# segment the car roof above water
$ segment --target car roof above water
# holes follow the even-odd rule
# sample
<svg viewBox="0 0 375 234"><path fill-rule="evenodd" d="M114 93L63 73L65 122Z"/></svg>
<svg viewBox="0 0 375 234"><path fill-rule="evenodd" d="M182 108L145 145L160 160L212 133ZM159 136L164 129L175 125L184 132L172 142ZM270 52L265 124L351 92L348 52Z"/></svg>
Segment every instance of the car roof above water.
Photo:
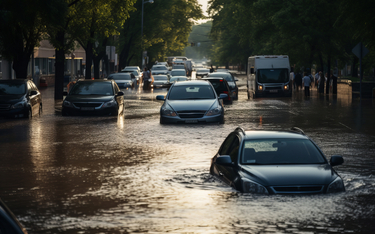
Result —
<svg viewBox="0 0 375 234"><path fill-rule="evenodd" d="M275 131L257 130L253 130L249 131L245 131L245 139L309 139L308 137L304 135L297 132L291 131Z"/></svg>
<svg viewBox="0 0 375 234"><path fill-rule="evenodd" d="M197 81L187 81L175 83L174 86L181 86L196 85L210 85L208 81L203 81L199 80Z"/></svg>

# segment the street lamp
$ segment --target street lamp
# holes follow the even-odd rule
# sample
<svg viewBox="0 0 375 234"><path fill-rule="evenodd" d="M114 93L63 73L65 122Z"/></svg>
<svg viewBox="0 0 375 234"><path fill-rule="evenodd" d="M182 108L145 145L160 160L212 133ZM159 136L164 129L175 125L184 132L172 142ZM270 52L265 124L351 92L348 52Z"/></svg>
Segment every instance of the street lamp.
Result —
<svg viewBox="0 0 375 234"><path fill-rule="evenodd" d="M153 2L155 1L151 0L146 1L142 0L142 11L141 26L141 48L142 52L141 59L141 65L143 71L143 17L144 7L144 3L155 3Z"/></svg>

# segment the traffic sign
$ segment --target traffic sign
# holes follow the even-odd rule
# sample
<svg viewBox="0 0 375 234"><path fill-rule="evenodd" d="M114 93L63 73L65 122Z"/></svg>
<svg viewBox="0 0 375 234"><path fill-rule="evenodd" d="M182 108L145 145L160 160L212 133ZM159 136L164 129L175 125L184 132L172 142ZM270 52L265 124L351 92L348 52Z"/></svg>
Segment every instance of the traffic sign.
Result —
<svg viewBox="0 0 375 234"><path fill-rule="evenodd" d="M362 58L369 53L369 51L361 42L357 44L352 50L352 51L358 58Z"/></svg>

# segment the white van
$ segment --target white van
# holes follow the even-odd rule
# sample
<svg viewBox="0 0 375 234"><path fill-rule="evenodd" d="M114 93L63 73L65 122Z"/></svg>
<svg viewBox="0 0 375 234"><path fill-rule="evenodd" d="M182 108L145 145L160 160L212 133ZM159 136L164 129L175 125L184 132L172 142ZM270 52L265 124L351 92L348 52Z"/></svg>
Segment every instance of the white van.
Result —
<svg viewBox="0 0 375 234"><path fill-rule="evenodd" d="M248 99L263 96L279 95L284 96L292 96L292 84L290 78L290 68L289 57L286 55L264 55L260 56L252 56L248 58L247 85Z"/></svg>

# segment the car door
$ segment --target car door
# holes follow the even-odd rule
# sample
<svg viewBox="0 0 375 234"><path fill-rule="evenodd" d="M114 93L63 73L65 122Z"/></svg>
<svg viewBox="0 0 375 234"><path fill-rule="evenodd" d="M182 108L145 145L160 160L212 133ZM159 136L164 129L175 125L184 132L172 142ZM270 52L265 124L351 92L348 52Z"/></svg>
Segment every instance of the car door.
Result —
<svg viewBox="0 0 375 234"><path fill-rule="evenodd" d="M240 140L236 133L231 133L226 139L223 143L216 157L218 157L222 155L228 155L230 156L232 161L232 165L230 166L226 166L215 164L215 173L218 174L221 179L225 182L232 186L234 186L234 185L233 181L237 174L236 169L237 169L238 159L238 153L240 142Z"/></svg>
<svg viewBox="0 0 375 234"><path fill-rule="evenodd" d="M118 109L119 113L123 112L124 110L124 97L122 96L117 95L120 90L118 86L114 81L113 83L114 91L116 99L118 105Z"/></svg>
<svg viewBox="0 0 375 234"><path fill-rule="evenodd" d="M32 96L32 91L36 91L36 86L34 89L33 83L30 81L28 81L27 84L29 99L30 106L32 111L32 115L36 115L36 113L39 113L39 107L38 98L38 94L33 94Z"/></svg>

